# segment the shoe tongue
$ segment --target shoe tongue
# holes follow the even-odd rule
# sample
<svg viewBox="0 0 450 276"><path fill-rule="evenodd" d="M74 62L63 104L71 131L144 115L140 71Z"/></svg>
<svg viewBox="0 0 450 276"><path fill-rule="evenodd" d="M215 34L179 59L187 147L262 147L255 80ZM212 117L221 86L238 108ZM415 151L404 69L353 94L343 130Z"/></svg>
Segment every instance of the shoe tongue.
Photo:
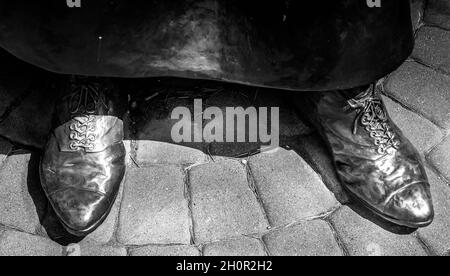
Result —
<svg viewBox="0 0 450 276"><path fill-rule="evenodd" d="M329 130L345 141L365 147L376 148L374 144L374 138L371 137L369 132L359 123L358 116L362 110L360 106L357 103L366 97L366 95L370 90L365 89L362 93L360 88L356 91L340 91L337 93L330 94L322 100L321 105L323 105L319 110L323 119L324 117ZM354 108L349 105L349 101L353 101L358 108ZM346 101L345 95L351 98ZM355 124L357 121L358 127L355 128Z"/></svg>
<svg viewBox="0 0 450 276"><path fill-rule="evenodd" d="M369 147L374 147L373 139L372 139L367 131L363 128L358 128L356 134L353 131L353 121L356 115L354 111L350 113L342 113L333 118L330 118L328 122L331 128L332 132L344 139L351 142L362 146Z"/></svg>
<svg viewBox="0 0 450 276"><path fill-rule="evenodd" d="M72 76L69 81L65 81L65 85L61 86L62 95L57 105L56 113L58 126L63 124L71 120L76 117L80 117L93 115L97 116L108 115L112 115L113 108L107 98L110 93L111 87L109 80L100 78L86 77Z"/></svg>
<svg viewBox="0 0 450 276"><path fill-rule="evenodd" d="M357 99L365 97L370 89L371 89L371 85L368 85L360 87L357 88L339 91L340 94L348 101L353 99Z"/></svg>

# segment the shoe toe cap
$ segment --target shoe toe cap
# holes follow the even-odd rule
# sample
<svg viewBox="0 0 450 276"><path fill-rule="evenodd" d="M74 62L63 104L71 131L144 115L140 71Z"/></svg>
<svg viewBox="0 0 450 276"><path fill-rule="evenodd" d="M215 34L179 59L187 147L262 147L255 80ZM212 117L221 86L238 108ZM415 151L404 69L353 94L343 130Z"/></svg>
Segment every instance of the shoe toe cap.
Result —
<svg viewBox="0 0 450 276"><path fill-rule="evenodd" d="M52 204L58 216L59 216L65 227L70 233L78 236L82 236L87 234L97 227L98 224L101 223L103 218L110 208L110 203L106 196L96 192L73 188L67 188L54 193L51 197Z"/></svg>
<svg viewBox="0 0 450 276"><path fill-rule="evenodd" d="M434 217L434 210L429 189L429 185L426 183L417 183L409 186L394 195L386 207L386 213L390 215L401 224L407 226L416 228L420 227L424 227L430 224Z"/></svg>

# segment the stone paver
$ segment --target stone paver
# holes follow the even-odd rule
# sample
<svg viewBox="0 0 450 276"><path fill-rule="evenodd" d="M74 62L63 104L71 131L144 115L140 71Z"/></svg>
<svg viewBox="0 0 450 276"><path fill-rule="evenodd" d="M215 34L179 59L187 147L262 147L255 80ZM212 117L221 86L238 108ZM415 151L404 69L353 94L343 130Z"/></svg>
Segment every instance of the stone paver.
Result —
<svg viewBox="0 0 450 276"><path fill-rule="evenodd" d="M321 220L317 220L313 221L305 222L298 225L273 232L263 237L263 239L266 244L270 254L274 256L339 256L343 254L330 228L326 222Z"/></svg>
<svg viewBox="0 0 450 276"><path fill-rule="evenodd" d="M349 199L344 190L338 178L331 155L324 141L317 132L310 135L301 137L301 138L290 144L293 150L303 158L320 176L327 187L334 195L339 202L343 204L348 203Z"/></svg>
<svg viewBox="0 0 450 276"><path fill-rule="evenodd" d="M200 252L197 247L189 246L150 246L137 249L133 249L129 252L131 256L183 256L181 257L188 256L200 256Z"/></svg>
<svg viewBox="0 0 450 276"><path fill-rule="evenodd" d="M46 202L42 195L37 195L37 198L33 198L29 191L34 192L34 187L29 187L28 173L28 165L30 161L30 154L23 154L19 155L14 155L7 158L0 172L0 223L18 229L34 234L40 223L38 211L41 206L36 207L35 202ZM36 196L33 192L32 194Z"/></svg>
<svg viewBox="0 0 450 276"><path fill-rule="evenodd" d="M411 142L421 154L424 154L437 144L444 138L444 134L442 130L430 121L415 113L406 109L399 104L387 97L382 97L389 114L396 125L400 128L403 133Z"/></svg>
<svg viewBox="0 0 450 276"><path fill-rule="evenodd" d="M422 114L440 126L447 129L450 128L450 95L449 91L450 83L450 77L439 73L432 69L414 62L405 62L398 70L391 75L386 84L386 92L403 104Z"/></svg>
<svg viewBox="0 0 450 276"><path fill-rule="evenodd" d="M184 196L184 176L180 167L172 166L156 166L140 169L129 169L125 187L122 205L120 213L120 220L118 234L118 239L120 243L134 245L175 243L189 244L190 241L188 209L188 204Z"/></svg>
<svg viewBox="0 0 450 276"><path fill-rule="evenodd" d="M203 250L203 255L206 256L265 256L266 253L262 244L259 240L253 238L243 237L241 238L218 242L206 245Z"/></svg>
<svg viewBox="0 0 450 276"><path fill-rule="evenodd" d="M189 175L190 184L192 196L192 210L194 221L195 240L199 243L223 239L243 234L256 233L265 230L268 226L267 222L254 194L252 192L247 181L247 173L243 165L236 161L227 160L220 162L206 164L192 168Z"/></svg>
<svg viewBox="0 0 450 276"><path fill-rule="evenodd" d="M62 256L63 248L59 245L50 240L45 238L24 233L20 232L12 231L7 231L1 236L0 243L0 256Z"/></svg>
<svg viewBox="0 0 450 276"><path fill-rule="evenodd" d="M206 154L199 150L194 149L187 147L177 145L161 142L141 140L137 142L138 151L137 149L137 160L138 164L142 165L151 164L184 164L186 165L206 162L208 159Z"/></svg>
<svg viewBox="0 0 450 276"><path fill-rule="evenodd" d="M258 191L261 196L265 209L268 215L271 226L277 226L289 223L312 216L315 216L330 210L338 204L334 196L326 187L317 173L299 156L294 152L279 148L273 152L260 154L250 158L249 163Z"/></svg>
<svg viewBox="0 0 450 276"><path fill-rule="evenodd" d="M450 186L436 175L435 173L429 170L427 172L431 188L435 211L435 218L433 223L428 227L419 230L420 235L425 242L429 245L436 254L441 255L450 255L450 190Z"/></svg>
<svg viewBox="0 0 450 276"><path fill-rule="evenodd" d="M429 0L427 6L427 10L425 15L425 19L427 23L431 23L447 29L450 30L450 2L447 0Z"/></svg>
<svg viewBox="0 0 450 276"><path fill-rule="evenodd" d="M350 255L365 256L394 256L427 255L418 240L413 235L403 235L395 234L385 230L371 221L364 219L348 207L343 207L336 212L332 217L332 222L335 227L338 234L344 243Z"/></svg>
<svg viewBox="0 0 450 276"><path fill-rule="evenodd" d="M72 244L66 247L64 251L64 256L75 256L73 257L80 256L127 256L127 252L126 248L122 247L118 247L105 245L101 245L87 242L83 242L79 244Z"/></svg>
<svg viewBox="0 0 450 276"><path fill-rule="evenodd" d="M434 68L440 69L450 74L450 31L446 31L435 27L422 27L418 33L416 42L416 46L413 53L413 57L418 59L426 64L431 66Z"/></svg>
<svg viewBox="0 0 450 276"><path fill-rule="evenodd" d="M448 180L450 180L450 137L447 137L444 141L432 150L429 156L429 160L431 161L432 165L436 167L443 176Z"/></svg>

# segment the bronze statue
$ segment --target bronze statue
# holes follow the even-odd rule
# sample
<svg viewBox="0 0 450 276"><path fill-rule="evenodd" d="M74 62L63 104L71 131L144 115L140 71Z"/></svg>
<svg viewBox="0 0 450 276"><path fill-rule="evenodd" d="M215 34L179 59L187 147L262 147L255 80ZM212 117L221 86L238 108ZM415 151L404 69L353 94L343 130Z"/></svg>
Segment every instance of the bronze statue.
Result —
<svg viewBox="0 0 450 276"><path fill-rule="evenodd" d="M333 156L340 180L348 192L381 217L397 224L412 227L424 227L431 223L434 214L427 177L417 152L390 119L380 98L371 84L394 70L410 55L414 42L411 24L409 0L381 1L380 7L363 0L329 1L256 1L218 0L130 1L110 0L82 1L81 7L68 8L66 1L54 0L45 2L17 0L0 2L0 46L20 59L49 71L72 76L62 85L55 128L48 142L41 165L42 185L54 209L69 232L82 236L94 230L107 215L114 201L125 170L122 123L119 118L124 111L115 87L106 78L144 78L164 76L213 80L292 91L317 91L310 99L308 115L326 141Z"/></svg>

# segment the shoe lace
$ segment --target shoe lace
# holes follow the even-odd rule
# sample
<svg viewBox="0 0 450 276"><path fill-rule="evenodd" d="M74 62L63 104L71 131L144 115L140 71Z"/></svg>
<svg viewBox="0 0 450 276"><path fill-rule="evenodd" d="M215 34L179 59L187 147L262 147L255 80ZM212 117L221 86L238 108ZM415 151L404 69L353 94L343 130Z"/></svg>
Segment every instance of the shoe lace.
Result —
<svg viewBox="0 0 450 276"><path fill-rule="evenodd" d="M70 131L69 138L70 136L70 143L69 145L72 150L79 150L84 149L89 150L93 150L95 146L94 142L98 138L95 132L97 128L94 117L89 115L84 115L80 117L74 117L73 121L69 127Z"/></svg>
<svg viewBox="0 0 450 276"><path fill-rule="evenodd" d="M96 134L97 128L95 113L99 104L103 104L106 106L105 101L102 96L103 95L100 91L100 84L93 82L80 82L72 83L72 92L69 96L69 107L72 118L72 122L69 127L70 131L69 135L70 141L69 147L73 150L92 150L95 146L95 142L98 138L98 135Z"/></svg>
<svg viewBox="0 0 450 276"><path fill-rule="evenodd" d="M359 127L362 126L367 131L377 147L377 152L380 154L386 154L389 149L398 149L400 145L400 141L397 138L397 136L390 125L388 116L381 99L375 95L375 87L374 85L363 93L348 101L350 107L356 110L357 114L353 124L353 134L357 133Z"/></svg>

